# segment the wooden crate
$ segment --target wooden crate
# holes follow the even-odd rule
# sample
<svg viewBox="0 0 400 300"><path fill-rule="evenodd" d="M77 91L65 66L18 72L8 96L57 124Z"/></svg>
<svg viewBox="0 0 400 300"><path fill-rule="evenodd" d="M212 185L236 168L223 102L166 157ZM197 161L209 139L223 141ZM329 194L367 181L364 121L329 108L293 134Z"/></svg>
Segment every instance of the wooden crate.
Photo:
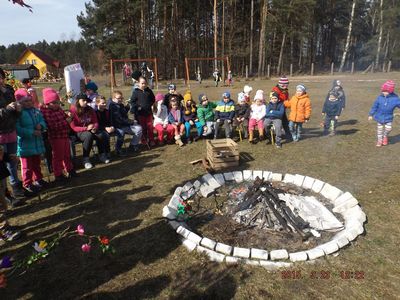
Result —
<svg viewBox="0 0 400 300"><path fill-rule="evenodd" d="M228 138L228 139L207 140L206 146L207 154L207 158L210 164L213 169L217 170L228 167L239 166L239 156L238 145L233 140Z"/></svg>

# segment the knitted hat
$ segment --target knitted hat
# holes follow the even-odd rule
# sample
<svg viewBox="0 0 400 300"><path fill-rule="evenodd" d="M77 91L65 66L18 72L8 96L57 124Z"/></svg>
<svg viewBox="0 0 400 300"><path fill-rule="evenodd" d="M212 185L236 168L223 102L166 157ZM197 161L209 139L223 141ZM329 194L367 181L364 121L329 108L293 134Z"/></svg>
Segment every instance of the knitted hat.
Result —
<svg viewBox="0 0 400 300"><path fill-rule="evenodd" d="M306 92L306 87L304 85L300 84L296 86L296 91L299 90L301 90L303 93Z"/></svg>
<svg viewBox="0 0 400 300"><path fill-rule="evenodd" d="M208 100L207 96L204 94L200 94L198 97L199 103L203 103L201 102Z"/></svg>
<svg viewBox="0 0 400 300"><path fill-rule="evenodd" d="M395 85L394 81L390 80L386 81L381 87L381 91L384 92L393 93L394 91Z"/></svg>
<svg viewBox="0 0 400 300"><path fill-rule="evenodd" d="M168 90L176 90L176 85L171 83L171 84L168 85Z"/></svg>
<svg viewBox="0 0 400 300"><path fill-rule="evenodd" d="M244 92L240 92L238 95L238 103L242 103L245 102L245 94Z"/></svg>
<svg viewBox="0 0 400 300"><path fill-rule="evenodd" d="M245 85L243 89L244 93L246 94L250 94L252 92L253 88L247 85Z"/></svg>
<svg viewBox="0 0 400 300"><path fill-rule="evenodd" d="M230 98L231 95L229 91L225 91L222 95L223 98Z"/></svg>
<svg viewBox="0 0 400 300"><path fill-rule="evenodd" d="M46 105L52 102L60 100L60 99L59 95L55 89L51 88L46 88L42 90L43 100L44 104L46 104Z"/></svg>
<svg viewBox="0 0 400 300"><path fill-rule="evenodd" d="M285 76L283 76L279 79L278 84L284 84L288 85L289 83L289 81L287 77Z"/></svg>
<svg viewBox="0 0 400 300"><path fill-rule="evenodd" d="M155 101L158 102L159 101L163 101L164 97L164 95L162 93L158 92L155 97Z"/></svg>
<svg viewBox="0 0 400 300"><path fill-rule="evenodd" d="M263 101L265 100L264 95L264 91L262 90L257 90L255 95L254 97L254 101L258 100L258 99Z"/></svg>
<svg viewBox="0 0 400 300"><path fill-rule="evenodd" d="M24 101L22 100L32 99L32 98L29 93L28 93L26 89L22 88L18 89L17 89L14 94L15 96L16 101Z"/></svg>
<svg viewBox="0 0 400 300"><path fill-rule="evenodd" d="M140 76L142 76L142 73L138 70L134 70L136 71L133 71L131 75L132 79L134 79L134 80L138 81Z"/></svg>
<svg viewBox="0 0 400 300"><path fill-rule="evenodd" d="M275 98L279 99L279 97L278 93L274 92L271 92L270 95L270 99Z"/></svg>
<svg viewBox="0 0 400 300"><path fill-rule="evenodd" d="M186 102L190 100L192 100L192 95L190 91L186 91L186 93L184 95L184 102Z"/></svg>
<svg viewBox="0 0 400 300"><path fill-rule="evenodd" d="M85 87L87 91L88 90L91 90L95 92L98 90L98 86L92 81L91 81L87 83Z"/></svg>

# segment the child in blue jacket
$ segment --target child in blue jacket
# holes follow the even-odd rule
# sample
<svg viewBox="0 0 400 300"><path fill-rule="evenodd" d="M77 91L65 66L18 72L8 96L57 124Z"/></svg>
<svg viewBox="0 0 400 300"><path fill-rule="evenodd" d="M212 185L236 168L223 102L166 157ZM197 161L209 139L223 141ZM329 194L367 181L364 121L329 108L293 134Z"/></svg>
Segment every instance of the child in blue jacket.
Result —
<svg viewBox="0 0 400 300"><path fill-rule="evenodd" d="M277 148L281 148L281 143L282 123L282 119L285 109L284 110L284 105L282 101L279 101L279 97L278 93L274 92L271 92L270 97L270 101L266 108L266 117L264 120L264 127L266 134L270 133L268 129L272 123L275 128L276 140L276 146ZM267 139L267 143L269 142Z"/></svg>
<svg viewBox="0 0 400 300"><path fill-rule="evenodd" d="M344 107L343 108L344 103L340 98L340 93L334 89L329 92L329 93L324 103L322 114L325 118L324 125L324 134L326 134L329 129L330 133L328 133L332 136L336 134L337 121Z"/></svg>
<svg viewBox="0 0 400 300"><path fill-rule="evenodd" d="M381 90L382 94L378 96L373 105L369 113L369 120L372 120L373 117L377 123L377 147L386 146L388 143L388 135L392 128L393 112L396 107L400 109L400 100L398 96L394 93L395 84L392 80L388 80L382 85Z"/></svg>
<svg viewBox="0 0 400 300"><path fill-rule="evenodd" d="M229 93L228 91L223 93L222 98L223 96L223 99L217 103L217 106L215 110L215 128L214 139L218 139L218 135L219 127L224 124L225 130L225 137L227 138L231 138L232 130L232 124L235 113L235 109L234 102L230 97L230 91Z"/></svg>

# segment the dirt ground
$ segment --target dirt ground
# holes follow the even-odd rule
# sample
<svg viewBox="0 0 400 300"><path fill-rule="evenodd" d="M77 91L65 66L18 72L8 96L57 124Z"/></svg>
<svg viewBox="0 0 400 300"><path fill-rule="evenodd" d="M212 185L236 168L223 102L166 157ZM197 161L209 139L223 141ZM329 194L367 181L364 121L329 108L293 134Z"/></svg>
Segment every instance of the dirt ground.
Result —
<svg viewBox="0 0 400 300"><path fill-rule="evenodd" d="M245 141L238 144L242 157L239 169L261 169L276 172L307 175L327 182L356 196L368 217L364 234L337 255L331 255L311 263L298 263L287 271L297 276L289 276L282 271L271 272L259 267L243 265L233 266L211 262L203 255L188 252L180 243L179 238L161 217L162 207L167 204L176 187L205 174L200 166L190 166L189 161L205 156L205 142L201 141L179 149L174 145L157 148L121 159L114 158L108 166L97 164L92 170L79 170L80 176L64 186L51 188L42 195L42 200L32 199L24 206L16 209L10 221L24 232L23 238L0 248L0 257L6 254L21 258L32 253L34 242L51 236L69 226L73 227L82 223L91 234L108 235L117 251L114 256L102 255L96 250L87 254L80 251L81 239L64 240L46 259L30 268L25 274L11 278L6 289L0 289L0 299L146 299L150 298L169 299L352 299L397 299L400 294L400 274L398 270L400 229L399 185L400 119L395 117L389 147L375 148L376 123L367 121L368 112L384 81L390 78L400 83L400 73L378 74L304 77L290 78L290 92L294 93L295 84L302 83L308 88L313 108L311 120L305 125L302 139L297 143L285 143L280 150L265 144L250 145ZM338 133L335 137L322 136L320 125L323 100L334 78L341 78L347 97L347 106L339 122ZM236 81L230 89L234 99L245 83L252 85L254 90L263 89L268 92L277 81L273 80ZM204 92L213 100L219 99L225 87L214 88L211 82L205 82L200 86L192 81L192 93L196 100L199 92ZM358 272L358 278L342 279L343 272ZM185 92L182 82L178 82L178 91ZM109 96L109 89L103 86L100 91ZM129 98L129 87L124 87L125 98ZM159 90L166 92L166 83L162 83ZM98 78L97 82L100 86L104 81Z"/></svg>

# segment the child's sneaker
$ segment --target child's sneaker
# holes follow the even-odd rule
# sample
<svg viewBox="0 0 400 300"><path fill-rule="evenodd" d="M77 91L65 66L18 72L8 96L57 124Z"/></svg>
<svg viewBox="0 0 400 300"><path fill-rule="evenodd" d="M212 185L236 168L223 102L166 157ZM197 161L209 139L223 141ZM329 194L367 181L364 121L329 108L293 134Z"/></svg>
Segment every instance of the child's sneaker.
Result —
<svg viewBox="0 0 400 300"><path fill-rule="evenodd" d="M93 168L93 166L90 161L89 157L84 157L83 160L84 167L85 169L89 169Z"/></svg>
<svg viewBox="0 0 400 300"><path fill-rule="evenodd" d="M49 183L46 181L42 179L39 180L34 183L34 184L37 188L42 189L48 186Z"/></svg>
<svg viewBox="0 0 400 300"><path fill-rule="evenodd" d="M384 146L388 145L388 137L386 136L383 137L382 146Z"/></svg>
<svg viewBox="0 0 400 300"><path fill-rule="evenodd" d="M9 228L6 229L1 231L0 235L3 240L9 242L7 241L12 241L17 239L21 237L21 232L14 230L12 230Z"/></svg>
<svg viewBox="0 0 400 300"><path fill-rule="evenodd" d="M382 141L380 140L378 140L376 146L377 147L381 147L382 145Z"/></svg>
<svg viewBox="0 0 400 300"><path fill-rule="evenodd" d="M34 185L32 184L24 187L25 192L24 193L26 197L36 196L39 193L40 189Z"/></svg>
<svg viewBox="0 0 400 300"><path fill-rule="evenodd" d="M276 146L278 149L282 148L282 145L280 141L276 141Z"/></svg>
<svg viewBox="0 0 400 300"><path fill-rule="evenodd" d="M100 161L106 164L108 164L110 161L107 157L105 153L101 153L99 157Z"/></svg>

